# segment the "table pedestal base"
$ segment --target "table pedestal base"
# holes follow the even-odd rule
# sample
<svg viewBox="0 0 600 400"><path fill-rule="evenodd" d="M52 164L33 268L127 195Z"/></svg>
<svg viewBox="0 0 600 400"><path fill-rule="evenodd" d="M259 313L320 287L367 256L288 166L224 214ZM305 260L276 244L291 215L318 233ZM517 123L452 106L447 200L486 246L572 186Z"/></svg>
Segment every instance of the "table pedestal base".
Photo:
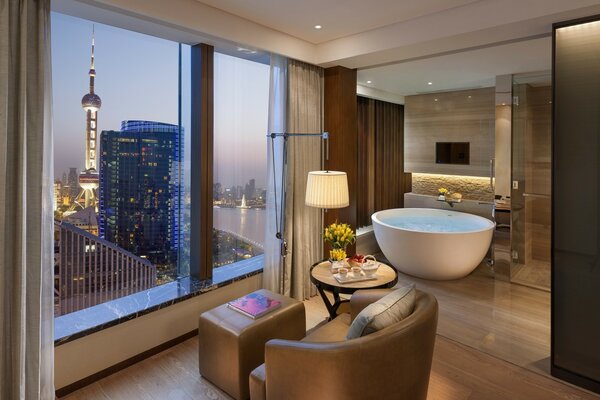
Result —
<svg viewBox="0 0 600 400"><path fill-rule="evenodd" d="M334 299L334 303L332 304L320 284L315 285L329 313L328 322L337 317L337 311L342 303L349 302L349 299L341 299L339 294L339 290L332 290L333 295Z"/></svg>

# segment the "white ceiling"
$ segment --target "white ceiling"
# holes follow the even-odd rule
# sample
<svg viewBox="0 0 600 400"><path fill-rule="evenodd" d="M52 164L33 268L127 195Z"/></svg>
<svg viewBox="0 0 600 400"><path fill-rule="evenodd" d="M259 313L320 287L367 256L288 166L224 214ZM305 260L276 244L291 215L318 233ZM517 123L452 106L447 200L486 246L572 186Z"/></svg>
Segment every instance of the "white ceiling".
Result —
<svg viewBox="0 0 600 400"><path fill-rule="evenodd" d="M188 44L205 43L235 51L242 48L281 55L325 67L339 65L360 70L359 79L366 80L364 71L370 71L377 87L372 90L396 90L400 93L423 92L429 90L448 90L458 87L487 85L494 75L549 68L549 46L531 40L550 36L553 23L600 13L600 0L300 0L52 0L52 8L56 10ZM430 89L418 85L427 79L439 82ZM314 30L314 24L323 24L323 30ZM392 68L378 66L398 64Z"/></svg>
<svg viewBox="0 0 600 400"><path fill-rule="evenodd" d="M382 27L391 24L401 22L472 3L479 0L276 0L196 0L202 3L277 30L316 44ZM320 24L323 28L318 30L313 27Z"/></svg>
<svg viewBox="0 0 600 400"><path fill-rule="evenodd" d="M385 66L359 70L357 84L402 96L425 93L473 88L490 87L495 85L495 76L500 75L522 73L526 72L550 70L551 66L551 37L545 37L536 39L467 51L436 57L422 59ZM432 85L427 84L432 81ZM372 83L368 84L369 79Z"/></svg>

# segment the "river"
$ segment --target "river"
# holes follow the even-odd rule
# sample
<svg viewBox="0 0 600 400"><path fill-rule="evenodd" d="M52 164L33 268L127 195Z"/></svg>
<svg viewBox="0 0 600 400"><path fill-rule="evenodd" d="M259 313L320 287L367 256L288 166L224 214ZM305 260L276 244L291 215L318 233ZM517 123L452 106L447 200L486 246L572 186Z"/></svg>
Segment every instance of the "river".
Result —
<svg viewBox="0 0 600 400"><path fill-rule="evenodd" d="M264 246L265 236L266 211L263 209L217 208L213 208L213 224L216 229L235 234L247 241L262 248Z"/></svg>

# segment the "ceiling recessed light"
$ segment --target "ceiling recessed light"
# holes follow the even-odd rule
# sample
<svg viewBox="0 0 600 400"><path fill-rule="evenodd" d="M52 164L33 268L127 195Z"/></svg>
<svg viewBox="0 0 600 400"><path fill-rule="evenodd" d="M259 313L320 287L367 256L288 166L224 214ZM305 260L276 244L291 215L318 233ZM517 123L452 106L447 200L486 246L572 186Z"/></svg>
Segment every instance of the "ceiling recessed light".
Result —
<svg viewBox="0 0 600 400"><path fill-rule="evenodd" d="M367 80L367 84L371 84L373 82L371 80Z"/></svg>
<svg viewBox="0 0 600 400"><path fill-rule="evenodd" d="M242 52L246 54L256 54L257 52L258 51L242 47L238 47L237 50L237 51Z"/></svg>
<svg viewBox="0 0 600 400"><path fill-rule="evenodd" d="M471 96L470 94L468 97L469 99L473 97Z"/></svg>
<svg viewBox="0 0 600 400"><path fill-rule="evenodd" d="M433 85L433 82L429 82L426 84L430 85Z"/></svg>
<svg viewBox="0 0 600 400"><path fill-rule="evenodd" d="M437 102L438 100L438 98L435 98L434 101Z"/></svg>
<svg viewBox="0 0 600 400"><path fill-rule="evenodd" d="M314 28L318 30L323 28L322 27L321 25L320 25L315 25Z"/></svg>
<svg viewBox="0 0 600 400"><path fill-rule="evenodd" d="M503 106L505 106L507 104L503 102L502 105Z"/></svg>

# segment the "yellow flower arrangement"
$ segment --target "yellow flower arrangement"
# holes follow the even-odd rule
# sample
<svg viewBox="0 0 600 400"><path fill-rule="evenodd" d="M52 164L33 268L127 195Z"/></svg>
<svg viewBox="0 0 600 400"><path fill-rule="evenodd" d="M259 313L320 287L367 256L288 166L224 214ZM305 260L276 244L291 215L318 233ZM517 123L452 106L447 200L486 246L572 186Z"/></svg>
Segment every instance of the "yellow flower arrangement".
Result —
<svg viewBox="0 0 600 400"><path fill-rule="evenodd" d="M332 224L325 228L323 236L324 240L330 244L333 249L345 249L349 245L354 243L356 239L354 233L351 228L349 224L338 224L337 222Z"/></svg>
<svg viewBox="0 0 600 400"><path fill-rule="evenodd" d="M449 190L445 188L442 187L438 189L438 194L440 195L444 195L449 194Z"/></svg>
<svg viewBox="0 0 600 400"><path fill-rule="evenodd" d="M341 261L346 259L346 253L344 249L331 249L329 255L330 253L330 260L335 261Z"/></svg>

